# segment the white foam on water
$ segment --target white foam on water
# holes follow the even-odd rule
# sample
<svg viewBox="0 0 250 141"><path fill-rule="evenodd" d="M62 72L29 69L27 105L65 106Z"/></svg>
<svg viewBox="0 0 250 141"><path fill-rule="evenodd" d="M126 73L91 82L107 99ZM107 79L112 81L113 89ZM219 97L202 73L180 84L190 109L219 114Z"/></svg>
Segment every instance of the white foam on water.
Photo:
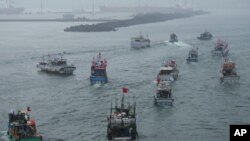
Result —
<svg viewBox="0 0 250 141"><path fill-rule="evenodd" d="M7 132L5 131L1 131L0 134L0 141L10 141L7 135Z"/></svg>
<svg viewBox="0 0 250 141"><path fill-rule="evenodd" d="M95 88L99 88L103 85L100 83L96 83L92 86Z"/></svg>
<svg viewBox="0 0 250 141"><path fill-rule="evenodd" d="M172 43L167 40L163 42L166 44L172 46L176 46L186 48L192 48L192 45L186 43L181 41L176 42Z"/></svg>

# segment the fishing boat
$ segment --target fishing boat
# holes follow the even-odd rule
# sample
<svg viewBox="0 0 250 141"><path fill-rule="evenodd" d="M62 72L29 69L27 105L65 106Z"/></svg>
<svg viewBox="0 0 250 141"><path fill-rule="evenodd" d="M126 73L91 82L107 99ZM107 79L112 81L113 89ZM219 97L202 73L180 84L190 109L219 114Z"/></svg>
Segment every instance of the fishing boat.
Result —
<svg viewBox="0 0 250 141"><path fill-rule="evenodd" d="M228 46L228 42L227 42L224 40L218 39L215 45L214 50L212 50L212 54L222 56L224 57L228 55L229 51Z"/></svg>
<svg viewBox="0 0 250 141"><path fill-rule="evenodd" d="M107 60L102 58L101 53L98 53L100 54L96 57L94 57L92 63L91 68L91 72L90 81L91 85L93 85L97 83L102 84L107 83L108 81L107 73L106 70L107 64Z"/></svg>
<svg viewBox="0 0 250 141"><path fill-rule="evenodd" d="M206 31L207 32L205 32L199 35L201 36L197 37L197 39L204 40L211 40L213 36L212 35L211 33Z"/></svg>
<svg viewBox="0 0 250 141"><path fill-rule="evenodd" d="M131 40L131 48L138 49L143 48L150 47L150 40L147 36L147 38L141 35L137 37L132 37Z"/></svg>
<svg viewBox="0 0 250 141"><path fill-rule="evenodd" d="M50 73L63 74L68 75L73 74L73 71L77 69L76 68L73 64L69 65L67 64L67 60L62 57L63 56L58 57L57 55L46 55L48 56L43 56L41 61L37 64L37 68L38 68L42 71Z"/></svg>
<svg viewBox="0 0 250 141"><path fill-rule="evenodd" d="M165 81L161 81L158 85L157 89L156 94L154 97L154 102L156 105L161 104L173 105L174 99L172 97L172 90L170 85Z"/></svg>
<svg viewBox="0 0 250 141"><path fill-rule="evenodd" d="M187 59L187 63L196 62L198 62L198 48L191 48L193 49L189 50L188 58Z"/></svg>
<svg viewBox="0 0 250 141"><path fill-rule="evenodd" d="M223 65L221 67L221 72L220 70L221 75L220 78L221 82L239 82L240 77L237 73L236 70L236 66L234 62L230 61L227 59L225 59Z"/></svg>
<svg viewBox="0 0 250 141"><path fill-rule="evenodd" d="M176 61L172 59L169 60L165 61L164 61L157 76L157 83L159 83L161 81L172 81L170 82L177 80L179 71L177 67Z"/></svg>
<svg viewBox="0 0 250 141"><path fill-rule="evenodd" d="M131 104L129 100L125 105L125 97L129 97L124 95L128 93L128 88L123 88L123 93L120 104L118 104L117 98L113 107L112 105L112 101L111 104L110 114L108 117L107 133L107 137L108 141L137 141L138 139L137 127L136 120L136 104L133 97L133 101Z"/></svg>
<svg viewBox="0 0 250 141"><path fill-rule="evenodd" d="M42 135L38 134L38 133L35 120L30 118L30 113L31 111L29 107L28 106L27 110L19 110L16 114L13 110L10 114L9 112L9 118L8 129L7 134L10 141L42 141Z"/></svg>
<svg viewBox="0 0 250 141"><path fill-rule="evenodd" d="M178 42L178 38L176 34L175 33L171 33L173 34L170 34L170 38L169 42L172 43Z"/></svg>

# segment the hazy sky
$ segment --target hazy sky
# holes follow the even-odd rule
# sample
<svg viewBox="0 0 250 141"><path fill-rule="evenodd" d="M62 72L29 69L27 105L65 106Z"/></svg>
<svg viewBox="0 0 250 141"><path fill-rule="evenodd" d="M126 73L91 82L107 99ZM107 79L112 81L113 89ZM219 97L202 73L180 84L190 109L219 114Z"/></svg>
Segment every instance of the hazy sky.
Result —
<svg viewBox="0 0 250 141"><path fill-rule="evenodd" d="M229 9L231 8L235 8L239 9L244 8L250 8L250 0L186 0L188 4L194 7L204 9L208 9L225 8ZM139 1L140 1L141 5L148 6L154 5L157 6L161 6L174 5L177 3L184 3L185 0L95 0L96 7L102 5L111 6L109 5L125 6L134 6L138 5ZM82 8L91 9L92 4L92 0L43 0L44 6L46 8L54 8L73 9L77 9ZM19 6L27 8L39 8L40 6L41 0L14 0L16 6Z"/></svg>

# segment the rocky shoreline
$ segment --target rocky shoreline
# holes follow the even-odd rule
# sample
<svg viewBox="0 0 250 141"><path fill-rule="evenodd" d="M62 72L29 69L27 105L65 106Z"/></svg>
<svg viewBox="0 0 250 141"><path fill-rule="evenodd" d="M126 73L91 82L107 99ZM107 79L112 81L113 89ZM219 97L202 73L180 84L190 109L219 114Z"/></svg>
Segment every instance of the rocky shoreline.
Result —
<svg viewBox="0 0 250 141"><path fill-rule="evenodd" d="M182 13L154 13L137 15L131 19L124 20L120 20L107 22L89 25L82 25L72 26L65 29L63 30L66 32L99 32L112 31L116 31L118 27L119 28L122 27L126 27L134 25L144 24L149 23L162 22L164 21L176 19L189 17L197 15L208 14L208 12L200 11L188 11L190 12Z"/></svg>

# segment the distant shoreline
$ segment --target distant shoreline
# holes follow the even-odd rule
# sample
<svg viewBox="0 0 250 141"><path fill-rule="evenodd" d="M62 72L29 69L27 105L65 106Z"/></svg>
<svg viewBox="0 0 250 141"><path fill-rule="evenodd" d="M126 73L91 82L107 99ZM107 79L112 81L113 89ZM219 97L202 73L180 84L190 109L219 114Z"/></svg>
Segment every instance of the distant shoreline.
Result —
<svg viewBox="0 0 250 141"><path fill-rule="evenodd" d="M169 20L177 19L195 16L196 15L208 14L208 12L200 11L188 11L190 12L182 13L153 13L137 15L134 18L130 19L122 20L112 21L101 23L89 25L82 25L72 26L65 29L63 30L66 32L100 32L115 31L118 29L116 28L125 27L136 25L150 23L161 22Z"/></svg>
<svg viewBox="0 0 250 141"><path fill-rule="evenodd" d="M114 19L71 19L67 20L63 19L0 19L0 22L106 22L117 21Z"/></svg>

